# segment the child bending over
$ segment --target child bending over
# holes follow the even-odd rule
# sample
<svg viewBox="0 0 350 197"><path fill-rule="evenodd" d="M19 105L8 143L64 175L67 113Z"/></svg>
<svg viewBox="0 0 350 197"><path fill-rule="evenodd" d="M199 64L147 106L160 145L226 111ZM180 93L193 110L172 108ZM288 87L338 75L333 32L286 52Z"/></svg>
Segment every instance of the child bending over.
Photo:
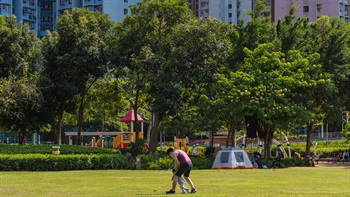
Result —
<svg viewBox="0 0 350 197"><path fill-rule="evenodd" d="M189 193L190 191L190 189L186 187L185 187L184 183L185 183L184 179L181 177L179 177L178 182L179 185L182 191L182 194ZM175 172L175 169L172 169L173 174L175 174L176 170ZM175 179L174 178L174 176L173 176L171 180Z"/></svg>

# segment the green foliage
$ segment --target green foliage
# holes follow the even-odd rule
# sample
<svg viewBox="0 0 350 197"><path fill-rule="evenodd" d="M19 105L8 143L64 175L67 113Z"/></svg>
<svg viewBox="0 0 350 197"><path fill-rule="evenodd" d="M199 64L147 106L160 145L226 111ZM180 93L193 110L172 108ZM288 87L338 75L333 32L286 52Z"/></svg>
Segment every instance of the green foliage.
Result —
<svg viewBox="0 0 350 197"><path fill-rule="evenodd" d="M289 158L281 159L280 162L281 166L284 167L294 167L298 166L299 167L306 166L310 166L310 161L306 159L302 160L304 159L299 159L295 157L291 157L293 158Z"/></svg>
<svg viewBox="0 0 350 197"><path fill-rule="evenodd" d="M146 149L145 151L145 140L143 139L137 139L136 142L131 142L128 146L129 151L127 152L130 152L133 157L135 157L143 153L145 153Z"/></svg>
<svg viewBox="0 0 350 197"><path fill-rule="evenodd" d="M44 144L40 145L12 145L0 144L0 154L52 154L52 147L53 146ZM66 155L73 154L120 154L120 150L118 149L98 148L86 147L78 146L64 145L60 145L60 154Z"/></svg>
<svg viewBox="0 0 350 197"><path fill-rule="evenodd" d="M118 154L103 154L87 155L83 154L71 155L55 155L33 154L17 154L13 155L7 154L0 154L0 170L3 171L50 171L73 170L78 170L101 169L125 169L127 165L126 157L122 155Z"/></svg>
<svg viewBox="0 0 350 197"><path fill-rule="evenodd" d="M350 124L348 123L347 123L342 131L342 135L348 142L350 139Z"/></svg>
<svg viewBox="0 0 350 197"><path fill-rule="evenodd" d="M193 169L211 169L213 163L215 159L215 157L210 157L194 156L190 156L193 166Z"/></svg>
<svg viewBox="0 0 350 197"><path fill-rule="evenodd" d="M174 162L172 158L168 156L169 157L162 157L157 160L153 161L148 164L149 165L148 169L153 170L161 170L159 169L165 170L163 169L168 169L174 166Z"/></svg>
<svg viewBox="0 0 350 197"><path fill-rule="evenodd" d="M215 153L215 147L209 146L208 148L207 146L204 153L206 157L210 157L214 155Z"/></svg>
<svg viewBox="0 0 350 197"><path fill-rule="evenodd" d="M11 17L5 16L0 16L0 33L1 37L0 46L0 125L6 129L19 136L19 143L25 143L23 136L39 128L39 121L36 115L42 103L42 99L41 94L37 86L37 82L39 70L39 60L40 54L39 41L36 37L34 31L31 31L28 26L21 23L17 24L15 15Z"/></svg>
<svg viewBox="0 0 350 197"><path fill-rule="evenodd" d="M174 162L172 158L166 155L153 155L149 154L147 155L139 155L139 156L141 160L141 169L154 170L164 170L172 168L174 166ZM205 157L190 155L190 159L191 159L193 165L193 169L211 169L212 163L214 162L215 158L211 157Z"/></svg>
<svg viewBox="0 0 350 197"><path fill-rule="evenodd" d="M310 161L307 159L299 159L295 157L291 157L293 158L285 158L280 160L279 163L281 165L277 166L280 168L297 167L305 167L310 166ZM263 162L268 168L271 168L273 165L273 160L271 159L264 159Z"/></svg>

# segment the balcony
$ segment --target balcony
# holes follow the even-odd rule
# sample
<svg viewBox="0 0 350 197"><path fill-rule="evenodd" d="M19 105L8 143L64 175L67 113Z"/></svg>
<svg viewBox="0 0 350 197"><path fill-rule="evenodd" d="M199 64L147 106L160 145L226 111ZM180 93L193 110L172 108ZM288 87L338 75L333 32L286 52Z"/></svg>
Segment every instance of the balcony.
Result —
<svg viewBox="0 0 350 197"><path fill-rule="evenodd" d="M71 2L73 1L63 0L59 0L59 2L57 6L58 10L72 9L73 7L72 3Z"/></svg>
<svg viewBox="0 0 350 197"><path fill-rule="evenodd" d="M11 5L11 3L12 5L11 0L0 0L0 4L4 4Z"/></svg>
<svg viewBox="0 0 350 197"><path fill-rule="evenodd" d="M94 0L83 0L83 7L90 6L98 5L102 5L102 1Z"/></svg>

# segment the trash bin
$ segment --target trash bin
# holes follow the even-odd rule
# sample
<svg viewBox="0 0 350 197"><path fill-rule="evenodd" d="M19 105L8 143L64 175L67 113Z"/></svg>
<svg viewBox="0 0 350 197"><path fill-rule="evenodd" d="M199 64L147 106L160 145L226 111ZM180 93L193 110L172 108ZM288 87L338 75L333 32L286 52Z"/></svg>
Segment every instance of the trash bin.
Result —
<svg viewBox="0 0 350 197"><path fill-rule="evenodd" d="M52 146L52 154L54 155L56 155L60 154L60 149L59 151L60 147L61 146Z"/></svg>

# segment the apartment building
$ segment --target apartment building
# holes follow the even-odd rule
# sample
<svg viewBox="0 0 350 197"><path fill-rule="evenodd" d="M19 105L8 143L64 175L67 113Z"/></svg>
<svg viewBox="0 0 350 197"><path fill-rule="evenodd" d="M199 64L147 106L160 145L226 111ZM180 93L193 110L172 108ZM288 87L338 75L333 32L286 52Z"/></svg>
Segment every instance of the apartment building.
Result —
<svg viewBox="0 0 350 197"><path fill-rule="evenodd" d="M126 15L130 13L129 6L136 3L141 0L0 0L0 15L6 16L10 16L15 15L18 22L22 22L26 24L34 31L35 31L38 37L42 37L46 35L47 30L54 32L57 21L58 16L66 10L70 11L75 8L86 8L108 14L111 18L113 20L117 22L122 21Z"/></svg>
<svg viewBox="0 0 350 197"><path fill-rule="evenodd" d="M122 21L126 15L130 13L129 6L141 1L139 0L0 0L0 15L9 16L15 15L18 22L23 22L36 32L38 37L42 37L46 35L46 30L54 31L58 16L66 10L71 10L74 8L86 8L108 14L115 21ZM263 12L264 15L271 15L271 20L276 23L280 20L284 20L284 16L288 14L293 4L299 6L295 14L299 17L306 17L310 22L317 20L320 16L325 15L339 17L344 19L350 22L350 0L265 0L266 8ZM250 20L250 16L245 11L252 10L257 0L188 0L190 8L195 16L204 18L211 17L230 24L237 24L240 20L244 20L245 25Z"/></svg>
<svg viewBox="0 0 350 197"><path fill-rule="evenodd" d="M347 21L350 21L350 0L271 0L271 11L272 21L277 23L279 19L283 20L284 16L288 14L292 5L295 4L299 7L296 11L296 17L305 17L311 22L316 21L320 16L325 15L343 18Z"/></svg>
<svg viewBox="0 0 350 197"><path fill-rule="evenodd" d="M0 15L9 16L13 15L12 14L12 8L13 10L12 6L13 8L12 4L12 0L0 0Z"/></svg>
<svg viewBox="0 0 350 197"><path fill-rule="evenodd" d="M233 24L237 24L241 20L243 20L245 24L246 23L250 20L250 16L245 12L248 10L252 10L252 0L199 0L198 15L198 17L202 17L205 18L209 17L217 19L226 23Z"/></svg>

